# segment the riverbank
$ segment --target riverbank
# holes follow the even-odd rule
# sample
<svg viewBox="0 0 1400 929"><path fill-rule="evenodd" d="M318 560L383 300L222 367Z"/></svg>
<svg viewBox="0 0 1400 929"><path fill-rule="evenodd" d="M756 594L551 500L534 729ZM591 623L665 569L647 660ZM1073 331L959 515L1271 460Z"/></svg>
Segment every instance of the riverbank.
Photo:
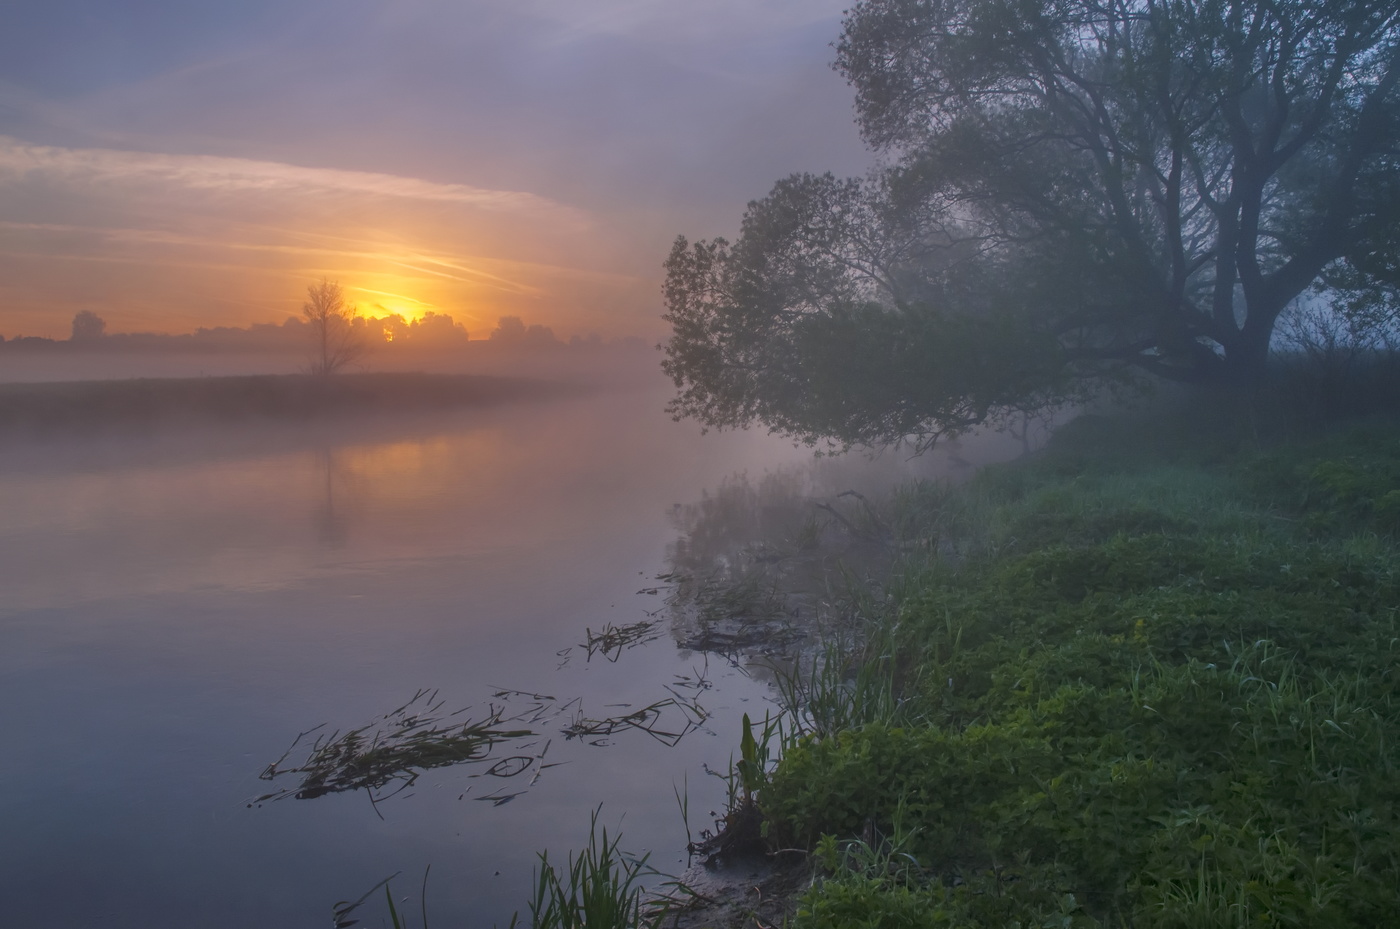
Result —
<svg viewBox="0 0 1400 929"><path fill-rule="evenodd" d="M878 593L850 599L861 646L831 647L807 669L788 672L793 711L765 751L777 758L756 791L768 848L806 853L805 875L783 906L765 900L765 921L786 913L791 929L861 925L904 927L1296 924L1364 927L1400 922L1400 765L1393 748L1400 736L1400 426L1379 421L1270 443L1247 440L1188 411L1120 420L1088 416L1061 430L1047 450L1022 462L988 468L964 485L927 484L905 489L880 509L898 567ZM739 925L747 906L731 896L728 909L688 914L684 925Z"/></svg>
<svg viewBox="0 0 1400 929"><path fill-rule="evenodd" d="M0 436L40 436L85 433L115 433L175 426L256 421L304 422L319 419L446 410L577 394L580 385L514 377L415 373L349 373L330 376L298 375L260 375L188 378L142 378L122 380L0 384Z"/></svg>

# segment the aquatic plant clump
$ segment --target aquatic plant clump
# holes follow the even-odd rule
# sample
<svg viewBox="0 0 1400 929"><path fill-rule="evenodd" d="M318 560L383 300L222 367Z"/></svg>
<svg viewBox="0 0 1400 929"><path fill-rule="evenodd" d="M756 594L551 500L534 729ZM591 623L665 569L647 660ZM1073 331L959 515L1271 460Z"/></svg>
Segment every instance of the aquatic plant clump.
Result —
<svg viewBox="0 0 1400 929"><path fill-rule="evenodd" d="M260 795L249 805L286 798L311 799L328 794L364 789L375 802L411 787L424 770L490 759L496 746L537 735L533 730L506 726L520 717L507 717L504 710L493 705L481 719L454 719L467 710L442 713L444 703L434 691L419 691L411 700L365 726L342 733L337 731L315 737L303 761L286 767L284 762L314 729L298 736L282 757L268 765L258 777L269 782L284 777L300 778L297 784ZM498 758L486 773L498 776L515 776L538 764L542 753Z"/></svg>
<svg viewBox="0 0 1400 929"><path fill-rule="evenodd" d="M419 691L410 701L359 728L316 735L301 761L288 765L287 759L324 725L299 734L284 754L266 767L258 777L266 781L297 777L296 783L251 799L248 806L285 798L313 799L334 793L365 790L373 804L410 788L425 770L468 764L477 768L469 777L518 778L530 774L518 790L497 790L473 798L501 806L533 787L544 771L557 765L544 762L553 740L541 738L545 729L555 727L566 740L579 739L595 746L610 745L610 737L636 730L672 747L689 734L703 728L709 714L697 697L712 685L699 668L693 675L679 675L672 685L662 685L669 696L633 710L631 704L613 704L624 712L597 718L586 715L580 698L562 700L554 696L507 689L494 691L495 700L479 718L465 717L470 707L446 714L436 691ZM497 750L509 745L509 753Z"/></svg>

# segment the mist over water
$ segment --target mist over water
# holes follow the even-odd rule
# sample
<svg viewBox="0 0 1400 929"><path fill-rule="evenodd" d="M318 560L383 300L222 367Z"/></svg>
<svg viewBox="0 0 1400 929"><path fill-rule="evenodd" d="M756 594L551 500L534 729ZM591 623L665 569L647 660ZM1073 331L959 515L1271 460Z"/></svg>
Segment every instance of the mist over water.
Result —
<svg viewBox="0 0 1400 929"><path fill-rule="evenodd" d="M129 379L136 378L179 378L308 373L313 360L305 351L161 351L76 349L69 343L58 343L58 351L0 351L0 383L24 383ZM550 377L575 376L596 380L655 381L656 354L644 345L628 343L577 347L562 344L540 348L503 346L487 340L475 340L465 349L400 348L365 353L344 369L350 372L429 371L448 374L457 373Z"/></svg>
<svg viewBox="0 0 1400 929"><path fill-rule="evenodd" d="M426 688L438 690L448 709L486 706L501 687L578 700L580 711L596 717L660 700L676 677L705 669L705 656L680 652L668 636L609 661L584 655L585 629L636 622L662 604L636 592L661 571L676 530L668 514L734 473L808 466L812 453L763 434L706 434L664 416L665 385L651 384L459 412L302 424L246 424L121 438L10 442L0 449L0 622L7 648L0 655L6 750L0 757L0 820L7 824L0 865L9 919L23 926L302 926L328 919L333 902L354 898L398 870L397 892L414 895L430 863L429 906L434 924L489 926L524 908L536 851L561 855L585 843L591 809L664 870L682 870L685 833L672 788L686 783L694 832L723 800L723 784L702 774L703 762L722 767L737 743L738 716L767 700L767 690L717 658L708 661L707 727L671 749L635 731L593 747L543 727L550 763L533 788L501 807L477 798L518 787L462 766L428 770L409 791L373 808L362 792L245 806L269 787L257 775L303 731L323 722L343 730L366 724ZM876 482L947 466L947 461L846 463Z"/></svg>

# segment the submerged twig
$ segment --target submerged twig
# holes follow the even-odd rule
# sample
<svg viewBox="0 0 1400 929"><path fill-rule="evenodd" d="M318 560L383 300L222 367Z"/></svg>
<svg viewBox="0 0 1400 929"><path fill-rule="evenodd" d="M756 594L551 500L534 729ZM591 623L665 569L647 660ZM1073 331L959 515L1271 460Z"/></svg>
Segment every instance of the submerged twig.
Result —
<svg viewBox="0 0 1400 929"><path fill-rule="evenodd" d="M587 660L591 660L597 654L612 662L616 662L624 649L629 649L659 638L661 634L656 628L659 624L659 620L646 620L621 626L616 626L610 623L597 633L586 627L586 641L579 644L587 651Z"/></svg>
<svg viewBox="0 0 1400 929"><path fill-rule="evenodd" d="M578 738L588 740L592 744L606 744L606 737L630 729L639 730L669 746L677 744L684 736L701 727L710 714L695 700L686 698L671 690L673 696L656 702L630 713L599 719L586 718L580 711L563 731L567 739ZM675 709L681 717L680 726L662 727L663 710Z"/></svg>

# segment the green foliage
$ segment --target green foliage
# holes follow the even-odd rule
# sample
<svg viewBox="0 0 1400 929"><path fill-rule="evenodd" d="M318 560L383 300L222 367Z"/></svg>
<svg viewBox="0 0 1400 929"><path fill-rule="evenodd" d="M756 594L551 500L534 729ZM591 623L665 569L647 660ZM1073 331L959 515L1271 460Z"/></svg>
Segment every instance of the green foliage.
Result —
<svg viewBox="0 0 1400 929"><path fill-rule="evenodd" d="M743 802L747 805L752 803L754 797L763 786L766 780L769 755L769 733L765 731L762 745L754 738L750 717L746 712L742 718L741 747L741 758L737 765L737 771L743 794Z"/></svg>
<svg viewBox="0 0 1400 929"><path fill-rule="evenodd" d="M1121 446L1096 467L1065 468L1085 447L1110 447L1112 429L1096 427L1085 445L1071 431L1040 460L982 473L965 488L929 487L906 490L902 531L942 536L947 556L911 566L883 624L885 664L873 662L901 708L899 716L854 715L793 740L759 796L774 842L814 849L825 877L804 896L794 928L834 926L1378 926L1400 922L1400 654L1400 555L1384 521L1397 489L1400 431L1378 427L1331 436L1327 442L1244 452L1203 465L1151 465L1147 457ZM1182 462L1203 457L1184 448Z"/></svg>
<svg viewBox="0 0 1400 929"><path fill-rule="evenodd" d="M1400 530L1400 437L1380 426L1360 426L1330 437L1327 441L1275 449L1255 455L1241 464L1238 470L1248 490L1256 499L1268 502L1300 520L1316 535L1329 536L1350 526L1387 534Z"/></svg>
<svg viewBox="0 0 1400 929"><path fill-rule="evenodd" d="M824 883L818 892L808 894L801 903L793 923L805 929L940 929L957 925L946 909L934 905L928 894L884 879L852 875L843 879Z"/></svg>
<svg viewBox="0 0 1400 929"><path fill-rule="evenodd" d="M529 905L530 929L659 929L684 895L694 893L685 884L656 870L648 862L649 856L636 857L620 849L620 836L609 837L606 827L598 826L599 808L591 814L588 846L576 854L570 853L563 869L550 862L547 852L539 854L540 866L535 872L535 893ZM344 929L359 923L358 913L382 887L389 924L395 929L408 929L413 923L395 901L390 883L396 875L379 882L355 901L339 901L333 908L334 927ZM421 891L419 921L423 929L428 929L427 903L428 873L425 869ZM660 885L666 893L650 892L645 885L667 877ZM511 929L521 925L518 912L508 924Z"/></svg>
<svg viewBox="0 0 1400 929"><path fill-rule="evenodd" d="M609 837L606 827L599 827L595 810L590 826L589 845L576 856L570 853L566 868L560 869L550 862L547 853L541 853L534 897L530 905L532 929L644 929L661 925L669 909L667 900L650 898L641 882L660 873L647 864L647 855L637 859L621 851L619 836Z"/></svg>
<svg viewBox="0 0 1400 929"><path fill-rule="evenodd" d="M896 651L897 645L888 635L876 635L853 656L848 643L835 639L813 654L805 665L800 661L792 669L774 668L780 698L790 720L789 736L808 734L822 737L875 722L894 724L904 719L908 708L896 696L896 679L905 673Z"/></svg>

